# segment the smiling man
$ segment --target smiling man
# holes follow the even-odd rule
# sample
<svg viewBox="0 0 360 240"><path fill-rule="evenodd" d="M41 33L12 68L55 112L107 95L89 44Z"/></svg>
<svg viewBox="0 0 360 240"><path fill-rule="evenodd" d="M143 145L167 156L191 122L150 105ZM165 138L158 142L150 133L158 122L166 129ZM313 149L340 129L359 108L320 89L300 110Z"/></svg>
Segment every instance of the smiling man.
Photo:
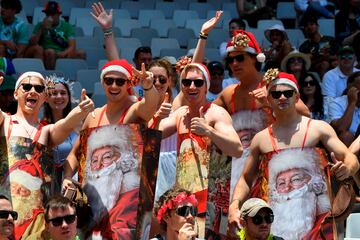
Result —
<svg viewBox="0 0 360 240"><path fill-rule="evenodd" d="M275 218L273 228L273 233L285 239L318 239L321 235L325 235L327 239L333 239L332 224L326 218L330 210L330 204L325 182L325 168L328 160L321 149L317 146L321 143L331 154L332 166L331 171L337 179L342 180L354 175L358 169L359 165L356 158L338 138L334 130L325 122L318 120L312 120L297 113L295 105L299 98L299 92L297 82L294 75L280 72L275 69L270 69L263 78L267 81L268 101L276 117L275 122L267 128L261 131L255 135L250 146L250 151L244 171L237 184L234 191L230 212L232 216L239 216L239 208L249 195L268 200L269 205L273 207ZM237 223L240 228L240 218L232 219L232 223ZM305 215L300 213L304 212L305 201L309 209Z"/></svg>
<svg viewBox="0 0 360 240"><path fill-rule="evenodd" d="M7 197L3 195L0 195L0 240L6 240L13 239L14 237L14 221L17 220L17 216L18 216L17 212L13 211L13 209L11 203Z"/></svg>

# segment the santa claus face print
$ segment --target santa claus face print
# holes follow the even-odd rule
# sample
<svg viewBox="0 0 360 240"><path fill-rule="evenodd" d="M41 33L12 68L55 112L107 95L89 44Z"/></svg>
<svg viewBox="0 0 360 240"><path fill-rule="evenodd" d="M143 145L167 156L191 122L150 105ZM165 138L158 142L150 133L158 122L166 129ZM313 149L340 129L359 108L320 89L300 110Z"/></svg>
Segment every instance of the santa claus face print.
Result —
<svg viewBox="0 0 360 240"><path fill-rule="evenodd" d="M115 146L106 146L95 150L91 158L91 169L92 171L96 171L100 170L105 167L105 168L109 166L115 162L119 159L121 155L118 148Z"/></svg>
<svg viewBox="0 0 360 240"><path fill-rule="evenodd" d="M278 193L288 193L295 189L298 189L302 187L307 183L309 182L311 178L309 174L307 174L305 170L301 169L291 169L280 173L277 178L276 183L276 189Z"/></svg>

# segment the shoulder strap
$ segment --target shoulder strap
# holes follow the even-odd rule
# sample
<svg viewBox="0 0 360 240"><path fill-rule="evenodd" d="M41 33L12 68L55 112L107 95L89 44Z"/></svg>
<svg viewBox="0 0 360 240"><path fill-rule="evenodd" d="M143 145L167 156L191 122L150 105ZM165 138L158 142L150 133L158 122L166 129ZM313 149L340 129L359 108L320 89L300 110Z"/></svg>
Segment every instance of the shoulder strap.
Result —
<svg viewBox="0 0 360 240"><path fill-rule="evenodd" d="M302 149L303 151L306 141L308 132L311 120L310 117L307 123L307 127L306 130L302 144Z"/></svg>
<svg viewBox="0 0 360 240"><path fill-rule="evenodd" d="M130 107L130 106L126 108L123 112L118 122L118 124L123 124L123 121Z"/></svg>
<svg viewBox="0 0 360 240"><path fill-rule="evenodd" d="M278 150L275 139L273 135L273 131L272 126L271 124L268 128L269 133L270 137L270 141L271 141L273 149L277 154L278 152Z"/></svg>
<svg viewBox="0 0 360 240"><path fill-rule="evenodd" d="M9 123L7 135L7 136L8 141L11 136L13 124L12 115L9 114L10 118Z"/></svg>

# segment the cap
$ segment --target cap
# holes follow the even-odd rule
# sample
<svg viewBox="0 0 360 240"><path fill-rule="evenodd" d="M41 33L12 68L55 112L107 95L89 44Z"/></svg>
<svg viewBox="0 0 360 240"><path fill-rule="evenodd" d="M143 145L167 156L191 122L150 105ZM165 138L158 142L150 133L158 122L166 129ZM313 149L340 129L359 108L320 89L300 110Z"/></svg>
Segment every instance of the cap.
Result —
<svg viewBox="0 0 360 240"><path fill-rule="evenodd" d="M272 30L276 30L281 32L284 36L284 39L287 39L288 37L286 32L284 26L279 24L276 24L272 26L265 30L264 34L267 40L270 41L270 34Z"/></svg>
<svg viewBox="0 0 360 240"><path fill-rule="evenodd" d="M209 62L207 65L207 67L210 73L214 71L213 70L217 68L218 69L220 69L223 73L224 71L224 67L221 62L215 61L211 61L213 62Z"/></svg>
<svg viewBox="0 0 360 240"><path fill-rule="evenodd" d="M267 203L263 200L259 198L251 198L246 201L243 204L240 210L240 217L243 218L247 216L252 217L254 217L262 208L266 208L273 212L273 211L269 204Z"/></svg>
<svg viewBox="0 0 360 240"><path fill-rule="evenodd" d="M354 51L354 50L351 46L347 45L343 45L345 46L341 46L339 49L337 54L339 55L345 53L352 53L353 55Z"/></svg>
<svg viewBox="0 0 360 240"><path fill-rule="evenodd" d="M41 11L47 14L54 14L58 13L60 14L62 13L60 8L60 4L58 2L52 1L48 1L50 2L47 2L43 10Z"/></svg>

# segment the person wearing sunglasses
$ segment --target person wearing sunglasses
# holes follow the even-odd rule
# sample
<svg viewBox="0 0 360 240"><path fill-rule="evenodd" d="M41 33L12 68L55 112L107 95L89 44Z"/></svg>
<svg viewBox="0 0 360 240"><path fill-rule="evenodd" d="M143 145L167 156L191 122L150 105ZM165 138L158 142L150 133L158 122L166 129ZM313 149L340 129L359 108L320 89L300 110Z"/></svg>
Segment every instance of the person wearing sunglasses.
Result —
<svg viewBox="0 0 360 240"><path fill-rule="evenodd" d="M12 205L10 201L9 202L9 198L4 195L0 195L0 240L7 240L14 239L14 221L16 221L18 217L18 216L17 212L13 211Z"/></svg>
<svg viewBox="0 0 360 240"><path fill-rule="evenodd" d="M73 204L69 199L60 195L56 195L49 199L45 206L44 214L45 218L45 231L43 232L42 239L61 240L80 240L80 238L77 234L77 218L75 206Z"/></svg>
<svg viewBox="0 0 360 240"><path fill-rule="evenodd" d="M154 209L154 215L160 225L161 229L161 234L156 235L156 236L150 240L176 240L197 239L197 234L195 216L196 218L198 209L197 210L198 203L195 195L188 191L177 187L174 187L165 192L159 199L155 204Z"/></svg>
<svg viewBox="0 0 360 240"><path fill-rule="evenodd" d="M240 240L280 240L284 238L275 236L270 233L272 224L274 220L274 214L272 209L268 203L263 200L259 198L251 198L246 200L242 206L240 210L240 222L243 228L238 232L238 237L239 235Z"/></svg>
<svg viewBox="0 0 360 240"><path fill-rule="evenodd" d="M359 170L359 164L355 155L340 141L332 127L324 121L311 119L301 115L296 110L295 104L299 99L299 87L294 75L271 69L266 72L264 76L268 93L267 98L276 118L273 124L255 135L250 146L250 153L246 161L247 165L236 185L231 202L241 206L251 192L251 196L266 199L273 209L275 217L272 232L276 235L287 239L319 239L324 229L332 229L332 222L326 220L326 216L330 213L331 203L327 193L326 184L314 184L325 177L324 165L329 161L330 172L340 181L354 175ZM323 149L318 148L320 143L331 154L329 159L322 153ZM325 239L334 239L334 234L331 230L325 233ZM239 208L235 211L230 207L231 214L236 216L240 213ZM314 207L309 209L300 209L305 205ZM308 216L317 216L312 220L308 222ZM316 173L316 177L308 178L312 173ZM306 210L307 214L299 215L299 208L301 213ZM281 217L277 220L276 215L285 216ZM237 221L240 229L240 217ZM259 159L263 159L260 164ZM278 224L284 221L284 224Z"/></svg>

